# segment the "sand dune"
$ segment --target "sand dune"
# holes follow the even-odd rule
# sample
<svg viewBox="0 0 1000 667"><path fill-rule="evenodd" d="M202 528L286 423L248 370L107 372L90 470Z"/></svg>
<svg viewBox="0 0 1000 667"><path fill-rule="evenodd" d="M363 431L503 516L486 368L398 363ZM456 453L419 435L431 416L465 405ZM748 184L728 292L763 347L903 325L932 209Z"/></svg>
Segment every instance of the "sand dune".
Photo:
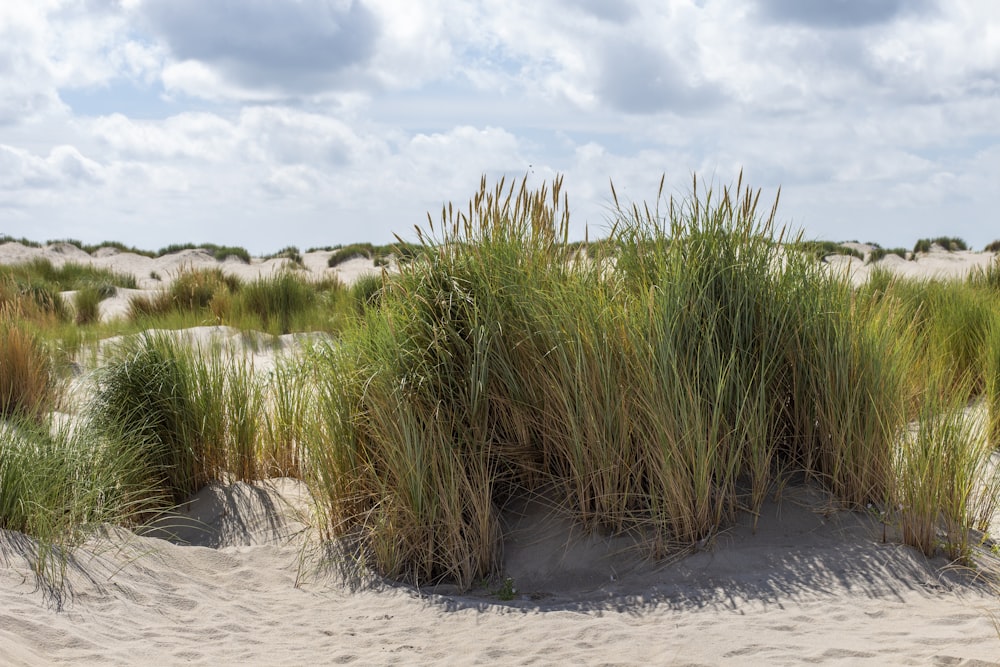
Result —
<svg viewBox="0 0 1000 667"><path fill-rule="evenodd" d="M1000 645L991 615L1000 609L990 590L903 546L881 542L881 526L853 513L832 511L816 491L791 488L780 507L769 504L755 532L740 525L682 561L654 566L619 550L621 542L574 538L560 519L529 513L507 545L506 560L517 587L514 601L501 601L484 589L465 595L371 582L356 589L333 563L323 561L304 519L309 510L301 485L288 479L258 485L212 486L198 494L179 516L162 521L169 540L115 530L79 551L69 564L67 594L56 598L37 588L23 557L27 544L20 534L3 534L0 579L0 626L5 664L620 664L926 664L959 665L994 664Z"/></svg>
<svg viewBox="0 0 1000 667"><path fill-rule="evenodd" d="M874 517L838 510L822 493L807 487L786 487L779 502L766 504L755 530L748 520L670 562L651 563L627 538L585 533L539 499L508 507L504 560L513 599L502 600L496 581L464 594L445 586L425 590L350 576L339 559L320 548L306 488L298 481L281 479L259 484L212 485L139 534L111 527L71 556L61 592L38 584L29 566L34 544L21 534L0 530L0 665L79 664L126 665L481 664L873 665L1000 665L1000 636L993 619L1000 614L1000 600L985 581L899 544ZM125 253L98 252L93 258L69 246L34 249L7 243L0 247L0 262L26 261L38 256L97 264L136 275L144 288L158 288L149 273L170 277L183 265L219 263L196 250L156 260ZM972 253L932 253L910 263L888 257L883 264L908 275L938 275L984 264L993 257ZM246 277L278 270L279 262L222 263L223 270ZM207 327L180 334L199 340L242 341L241 334L223 327ZM344 281L375 267L358 260L337 270ZM834 259L830 265L850 268L856 277L868 269L856 260ZM326 272L323 252L305 257L309 271ZM266 367L278 352L269 346L254 363ZM295 349L294 336L280 347Z"/></svg>

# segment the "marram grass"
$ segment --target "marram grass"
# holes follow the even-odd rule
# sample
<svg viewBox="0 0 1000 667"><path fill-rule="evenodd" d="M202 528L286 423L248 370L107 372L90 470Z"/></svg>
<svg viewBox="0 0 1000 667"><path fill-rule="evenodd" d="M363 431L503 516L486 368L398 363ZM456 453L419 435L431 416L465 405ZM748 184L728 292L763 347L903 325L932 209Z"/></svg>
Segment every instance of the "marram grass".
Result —
<svg viewBox="0 0 1000 667"><path fill-rule="evenodd" d="M325 437L313 437L309 450L315 485L332 535L353 536L371 565L384 574L422 583L446 579L465 585L500 572L500 510L513 495L547 493L585 524L641 533L651 553L658 555L714 534L745 509L757 512L768 491L790 471L806 472L851 507L886 502L894 493L892 449L904 422L899 390L904 369L886 346L886 331L851 318L852 290L798 253L782 253L773 213L759 214L757 194L739 185L719 193L694 191L688 202L661 201L663 208L619 207L612 240L618 247L613 271L604 262L565 262L568 216L558 180L550 190L484 185L466 210L444 209L441 222L418 232L427 246L426 259L407 266L381 290L380 304L326 356L320 390Z"/></svg>
<svg viewBox="0 0 1000 667"><path fill-rule="evenodd" d="M658 198L653 206L617 202L610 238L571 249L568 207L559 180L535 190L517 184L482 187L465 209L449 206L417 233L421 243L408 262L347 289L337 282L309 283L293 270L244 284L216 270L185 273L157 298L134 302L135 326L167 328L220 323L274 334L314 330L341 332L334 342L316 343L264 373L247 356L218 348L196 349L162 333L129 337L97 375L94 398L81 428L48 433L55 386L47 346L31 332L69 326L57 294L0 281L7 327L0 330L0 364L25 381L5 391L8 436L0 449L0 526L32 534L58 551L101 522L140 523L209 483L287 475L303 477L313 492L326 536L347 540L364 563L386 576L422 584L448 580L463 586L502 575L503 509L514 498L536 495L557 504L583 526L632 533L655 558L710 538L744 513L756 516L766 498L791 478L810 478L847 508L879 507L908 545L967 561L974 529L983 530L997 505L1000 479L989 461L1000 430L1000 314L991 273L962 282L910 281L876 267L860 289L822 269L775 220L777 204L761 210L758 193L742 186L703 191L696 180L688 199ZM967 421L968 402L982 396L990 416L981 428Z"/></svg>

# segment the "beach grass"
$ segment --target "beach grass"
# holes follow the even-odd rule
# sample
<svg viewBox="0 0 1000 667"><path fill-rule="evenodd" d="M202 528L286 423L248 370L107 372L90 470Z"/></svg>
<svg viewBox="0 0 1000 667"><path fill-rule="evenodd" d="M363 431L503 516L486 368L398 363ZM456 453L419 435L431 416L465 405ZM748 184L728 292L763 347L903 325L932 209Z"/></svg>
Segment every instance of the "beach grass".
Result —
<svg viewBox="0 0 1000 667"><path fill-rule="evenodd" d="M0 367L25 370L3 374L3 414L15 436L0 460L0 471L10 478L2 524L49 540L102 520L131 524L175 505L209 483L291 475L303 478L315 496L325 537L346 540L361 563L388 577L420 585L450 581L462 588L503 577L504 510L516 499L543 498L585 528L632 535L653 559L688 550L717 536L742 515L758 516L765 501L794 478L825 488L839 508L877 510L897 526L902 540L927 554L969 561L972 529L985 530L1000 488L989 458L1000 439L1000 319L994 265L963 280L912 280L875 265L860 288L816 262L831 253L856 254L848 246L807 242L777 222L777 207L742 183L708 189L695 178L686 199L664 197L664 182L652 204L614 201L612 233L597 243L570 244L568 203L559 180L532 190L525 182L488 185L485 179L467 207L445 206L438 221L429 218L394 270L362 278L349 289L336 280L313 282L291 268L245 283L216 268L182 271L162 293L134 300L122 341L102 363L80 429L54 431L45 421L58 395L51 344L73 326L58 291L75 283L78 345L104 329L93 318L109 277L46 279L40 263L29 280L0 279L6 328L0 327ZM309 330L336 334L264 370L248 354L220 346L194 346L163 330L218 323L271 336ZM85 501L57 519L50 508L30 519L11 508L31 496L44 509L107 487L117 499L103 515ZM111 457L103 472L80 473L87 456ZM377 246L340 247L335 257L372 256ZM10 465L50 467L21 482ZM978 400L989 416L980 424L967 415Z"/></svg>
<svg viewBox="0 0 1000 667"><path fill-rule="evenodd" d="M129 304L129 318L138 328L178 328L208 324L223 325L281 335L296 331L339 331L356 310L351 292L335 278L312 281L293 270L284 270L246 282L225 274L217 267L182 271L167 289L149 296L134 297Z"/></svg>
<svg viewBox="0 0 1000 667"><path fill-rule="evenodd" d="M17 317L8 311L0 310L0 417L39 421L55 406L56 388L51 368L50 354L40 339L20 323Z"/></svg>
<svg viewBox="0 0 1000 667"><path fill-rule="evenodd" d="M939 236L941 237L919 239L915 244L913 250L913 254L930 252L932 246L937 245L949 252L969 250L968 245L963 239L957 237Z"/></svg>
<svg viewBox="0 0 1000 667"><path fill-rule="evenodd" d="M131 526L144 517L153 517L163 502L150 482L142 457L134 448L121 446L121 441L108 439L88 428L54 428L49 424L39 424L14 420L3 423L0 441L0 528L28 534L35 542L32 563L38 580L59 587L70 552L91 534L109 524Z"/></svg>
<svg viewBox="0 0 1000 667"><path fill-rule="evenodd" d="M714 535L744 510L757 511L769 491L793 470L816 479L850 507L893 497L893 444L902 425L903 364L885 347L892 332L852 317L850 285L823 273L810 256L782 251L773 209L758 213L758 194L737 185L717 193L693 191L690 201L660 201L662 208L619 207L615 230L619 247L613 272L600 262L567 263L563 252L569 221L557 181L550 190L483 188L465 210L446 210L440 223L420 231L429 259L404 268L382 292L380 307L344 336L336 352L327 355L321 412L328 413L326 438L314 438L310 455L332 535L361 535L362 552L379 572L417 582L453 580L467 586L476 578L496 576L500 544L499 513L512 496L547 493L582 524L644 534L649 553L661 555Z"/></svg>

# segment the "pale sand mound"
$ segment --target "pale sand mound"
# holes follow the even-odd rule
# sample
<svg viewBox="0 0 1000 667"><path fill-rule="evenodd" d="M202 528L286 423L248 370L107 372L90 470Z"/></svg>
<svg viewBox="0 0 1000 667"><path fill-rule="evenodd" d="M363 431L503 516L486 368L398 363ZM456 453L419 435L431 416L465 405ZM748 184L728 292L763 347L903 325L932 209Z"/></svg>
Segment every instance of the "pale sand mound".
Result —
<svg viewBox="0 0 1000 667"><path fill-rule="evenodd" d="M919 279L950 279L966 277L972 269L985 268L995 261L996 254L987 252L959 251L950 252L933 245L929 253L920 253L909 261L891 253L875 263L867 263L857 258L844 255L832 255L826 258L825 264L831 271L848 275L853 284L860 285L866 281L873 267L883 268L903 277ZM844 244L866 253L871 252L871 246L859 244Z"/></svg>
<svg viewBox="0 0 1000 667"><path fill-rule="evenodd" d="M574 536L572 526L537 503L527 503L509 516L506 561L517 591L514 601L504 602L491 595L423 594L404 586L368 586L357 590L345 585L336 568L321 568L304 522L309 510L304 489L291 479L266 484L213 486L198 494L178 515L162 523L174 526L170 541L115 530L104 540L92 541L74 557L67 572L68 592L60 601L36 588L23 557L31 543L16 533L3 533L0 575L0 638L4 664L202 664L206 665L401 664L841 664L986 665L1000 655L1000 642L988 613L997 610L997 598L904 547L881 542L881 526L855 514L834 511L819 493L805 488L786 490L782 505L768 505L755 533L746 525L736 527L696 554L655 568L626 550L627 540Z"/></svg>
<svg viewBox="0 0 1000 667"><path fill-rule="evenodd" d="M273 275L285 269L296 270L309 279L337 278L347 285L351 285L360 277L371 274L381 274L382 268L375 266L372 260L357 258L346 261L333 268L326 266L332 251L317 251L303 254L303 264L300 268L286 258L269 259L251 258L249 265L234 257L219 262L206 250L188 249L155 258L121 251L107 247L99 249L90 255L76 247L65 243L52 244L41 248L29 247L16 242L0 243L0 265L25 263L38 259L46 259L57 267L70 263L93 266L132 276L136 279L140 292L160 290L168 286L178 274L186 270L218 268L225 274L249 281ZM121 290L118 299L134 296L132 290ZM125 307L118 305L110 309L116 314L123 312ZM386 269L393 272L396 267L390 266Z"/></svg>

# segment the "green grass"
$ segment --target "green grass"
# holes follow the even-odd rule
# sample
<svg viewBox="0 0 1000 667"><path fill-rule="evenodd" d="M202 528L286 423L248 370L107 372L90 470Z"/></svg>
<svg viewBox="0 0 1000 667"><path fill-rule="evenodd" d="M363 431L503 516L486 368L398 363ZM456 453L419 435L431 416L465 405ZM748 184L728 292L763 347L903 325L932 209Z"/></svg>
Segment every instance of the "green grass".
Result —
<svg viewBox="0 0 1000 667"><path fill-rule="evenodd" d="M25 328L17 317L6 314L0 317L0 417L39 420L53 408L56 396L56 390L48 351L40 339Z"/></svg>
<svg viewBox="0 0 1000 667"><path fill-rule="evenodd" d="M798 240L790 244L792 248L809 255L819 260L825 260L827 256L836 255L840 255L854 257L860 259L864 259L864 255L859 251L853 248L841 244L828 241L819 241L815 240L809 241Z"/></svg>
<svg viewBox="0 0 1000 667"><path fill-rule="evenodd" d="M297 271L285 270L245 283L234 277L225 275L220 268L189 270L179 274L166 290L153 295L136 297L131 300L128 315L137 328L178 328L208 324L216 324L263 331L270 334L279 335L297 331L322 331L335 332L344 327L355 311L349 291L335 278L313 282Z"/></svg>
<svg viewBox="0 0 1000 667"><path fill-rule="evenodd" d="M89 286L106 291L119 287L135 289L137 285L133 276L119 273L106 269L69 262L57 268L47 259L39 258L26 263L0 266L0 276L21 286L42 285L54 292L79 290Z"/></svg>
<svg viewBox="0 0 1000 667"><path fill-rule="evenodd" d="M305 313L314 307L317 297L315 288L290 271L284 271L269 277L263 277L242 286L238 292L238 303L237 308L258 318L267 332L276 329L278 333L285 334L292 331L293 323Z"/></svg>
<svg viewBox="0 0 1000 667"><path fill-rule="evenodd" d="M904 248L899 247L886 249L878 246L873 246L867 261L869 263L875 263L889 255L892 254L896 255L905 260L908 256L908 251Z"/></svg>
<svg viewBox="0 0 1000 667"><path fill-rule="evenodd" d="M388 278L384 275L376 274L368 274L359 277L351 286L350 290L351 296L355 303L362 309L366 307L377 307L381 300L381 295L384 288L384 281Z"/></svg>
<svg viewBox="0 0 1000 667"><path fill-rule="evenodd" d="M303 259L299 249L295 246L288 246L274 253L265 256L261 258L266 261L271 259L284 258L289 259L294 265L303 266Z"/></svg>
<svg viewBox="0 0 1000 667"><path fill-rule="evenodd" d="M165 502L149 483L148 472L138 451L116 439L109 439L88 428L50 430L49 425L14 422L0 423L0 528L28 534L37 542L32 561L36 574L43 583L59 585L70 550L104 524L131 525L143 517L151 517Z"/></svg>
<svg viewBox="0 0 1000 667"><path fill-rule="evenodd" d="M249 264L251 260L249 253L246 249L236 246L222 246L210 243L199 244L186 243L182 244L172 244L158 250L155 254L157 257L175 253L185 250L203 249L210 253L216 260L222 261L230 257L235 257L244 263Z"/></svg>
<svg viewBox="0 0 1000 667"><path fill-rule="evenodd" d="M621 247L613 275L594 263L563 261L568 222L557 182L549 192L484 187L465 213L447 217L424 234L429 260L408 265L382 292L381 301L323 362L320 413L327 415L322 437L311 438L309 456L331 534L361 534L363 554L380 573L421 583L447 579L466 586L479 579L499 576L499 510L512 495L554 492L566 510L585 525L646 534L649 552L658 556L718 533L743 507L754 513L786 470L805 471L850 506L886 501L892 494L892 443L903 416L899 398L904 368L892 351L888 331L852 318L850 286L824 275L810 256L792 255L782 262L773 215L758 215L755 194L737 187L683 202L665 201L658 210L620 209L615 238Z"/></svg>
<svg viewBox="0 0 1000 667"><path fill-rule="evenodd" d="M876 265L859 289L816 262L832 252L858 255L841 245L804 241L776 223L776 205L761 206L758 193L741 184L707 191L695 180L686 199L664 198L662 186L653 205L616 206L609 238L570 244L568 206L559 181L539 189L484 181L467 208L444 207L441 219L418 231L419 245L341 247L334 256L405 257L398 270L364 278L348 289L334 279L315 283L292 269L244 283L216 269L183 272L160 295L133 301L132 321L111 325L93 321L107 281L35 265L21 282L12 273L0 279L0 302L7 325L0 329L0 406L10 437L0 440L0 526L34 535L48 545L74 544L99 520L135 525L210 483L290 474L306 480L317 502L324 535L348 541L359 561L384 576L416 583L503 581L503 510L513 499L544 494L584 528L637 535L647 554L657 559L717 535L744 513L756 518L766 498L791 480L805 480L827 490L838 507L877 508L915 548L967 562L972 555L970 530L984 528L1000 497L1000 476L988 473L987 459L1000 438L1000 312L994 266L959 281L910 281ZM262 373L247 355L222 347L192 348L170 333L127 336L94 377L93 395L74 430L52 430L48 417L59 396L59 356L109 334L200 325L223 324L272 336L299 330L337 333ZM76 326L57 294L67 284L77 284ZM990 416L983 430L966 418L966 407L982 399Z"/></svg>
<svg viewBox="0 0 1000 667"><path fill-rule="evenodd" d="M73 302L75 314L75 322L79 325L84 325L91 324L98 321L100 316L100 302L105 298L99 288L93 287L85 287L78 291L75 296Z"/></svg>
<svg viewBox="0 0 1000 667"><path fill-rule="evenodd" d="M227 479L251 482L265 476L267 470L291 467L298 459L297 453L284 451L297 446L295 424L286 407L279 425L271 425L267 406L276 400L280 405L291 398L274 399L246 356L216 349L196 349L165 334L144 334L124 339L111 362L101 369L91 411L91 421L108 437L139 453L162 495L179 503L208 483ZM280 445L265 446L264 437L268 432L285 434ZM293 381L281 377L273 386L287 390Z"/></svg>
<svg viewBox="0 0 1000 667"><path fill-rule="evenodd" d="M39 248L43 245L37 241L33 241L23 237L21 238L17 238L3 233L0 237L0 244L13 243L18 243L27 247Z"/></svg>
<svg viewBox="0 0 1000 667"><path fill-rule="evenodd" d="M372 260L376 266L387 266L390 257L395 257L398 262L403 263L411 261L422 249L419 245L400 241L394 244L378 246L369 243L356 243L343 246L335 246L324 249L333 251L328 260L328 266L332 268L352 259L362 258Z"/></svg>
<svg viewBox="0 0 1000 667"><path fill-rule="evenodd" d="M921 239L916 242L913 250L914 254L921 252L925 253L930 251L932 246L936 244L940 246L948 252L968 250L968 246L962 238L942 236L930 239Z"/></svg>

